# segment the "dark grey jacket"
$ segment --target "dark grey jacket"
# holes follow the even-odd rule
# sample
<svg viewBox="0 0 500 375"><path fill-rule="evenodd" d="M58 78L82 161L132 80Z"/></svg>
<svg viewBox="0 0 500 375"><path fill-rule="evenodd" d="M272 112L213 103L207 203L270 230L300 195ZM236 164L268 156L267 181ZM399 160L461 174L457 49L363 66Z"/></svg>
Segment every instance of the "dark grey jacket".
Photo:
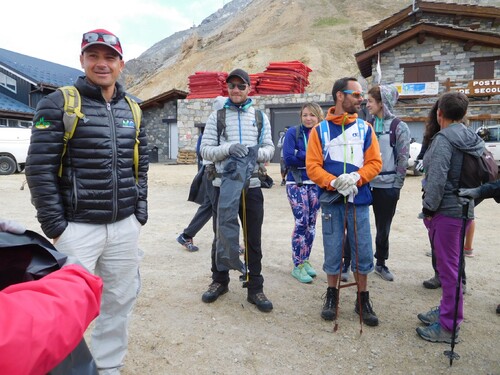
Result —
<svg viewBox="0 0 500 375"><path fill-rule="evenodd" d="M87 121L80 120L63 159L63 175L59 179L58 174L63 146L64 125L62 121L64 98L59 90L43 98L38 104L35 115L30 147L26 164L26 176L41 227L47 237L53 238L62 234L68 221L99 224L112 223L123 219L133 214L142 225L147 222L147 182L148 160L146 132L142 126L139 137L139 180L136 184L133 166L133 155L136 133L131 110L125 98L125 92L122 86L117 83L115 95L109 104L104 100L100 88L89 83L84 77L80 77L75 84L82 97L82 112L86 115Z"/></svg>
<svg viewBox="0 0 500 375"><path fill-rule="evenodd" d="M479 157L484 147L484 141L471 130L461 123L454 123L443 129L436 134L433 139L430 147L426 152L423 159L426 175L423 188L424 192L423 205L424 213L431 214L438 212L446 216L459 218L462 217L462 208L457 195L461 170L463 161L463 153L468 153ZM468 217L473 219L474 211L474 205L470 203Z"/></svg>

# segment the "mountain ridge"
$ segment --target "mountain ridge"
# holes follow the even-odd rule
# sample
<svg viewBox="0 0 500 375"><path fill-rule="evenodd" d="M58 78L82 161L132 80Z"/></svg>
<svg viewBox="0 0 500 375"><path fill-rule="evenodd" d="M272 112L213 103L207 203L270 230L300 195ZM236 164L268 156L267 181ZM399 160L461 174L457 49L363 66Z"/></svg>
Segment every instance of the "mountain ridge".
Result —
<svg viewBox="0 0 500 375"><path fill-rule="evenodd" d="M361 32L369 27L411 5L412 0L336 0L233 0L202 21L200 25L173 34L156 43L137 58L126 63L122 79L130 93L144 100L173 89L188 91L188 77L198 71L229 71L239 66L251 73L263 72L270 62L299 60L313 70L309 76L310 83L305 92L329 92L334 80L345 75L360 77L354 54L364 49ZM482 0L481 5L498 4L500 0ZM477 0L461 0L448 2L478 4Z"/></svg>

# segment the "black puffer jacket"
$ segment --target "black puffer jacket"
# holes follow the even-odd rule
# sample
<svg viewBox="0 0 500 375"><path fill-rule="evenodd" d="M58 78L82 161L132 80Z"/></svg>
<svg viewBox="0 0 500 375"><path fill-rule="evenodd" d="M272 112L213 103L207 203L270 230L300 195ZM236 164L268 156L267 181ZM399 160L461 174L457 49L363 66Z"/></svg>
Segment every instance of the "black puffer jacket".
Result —
<svg viewBox="0 0 500 375"><path fill-rule="evenodd" d="M141 125L139 152L139 180L136 184L133 166L133 154L136 131L131 110L125 98L123 87L117 83L115 95L109 105L103 98L100 87L92 85L84 77L80 77L75 84L82 97L82 111L86 117L85 121L80 120L70 141L63 160L63 173L60 179L58 175L63 147L64 126L62 121L64 98L59 90L43 98L37 106L29 151L26 166L26 175L32 198L42 230L50 239L59 236L65 230L68 221L84 223L103 224L116 222L134 214L139 222L144 225L147 220L147 182L148 160L146 132Z"/></svg>

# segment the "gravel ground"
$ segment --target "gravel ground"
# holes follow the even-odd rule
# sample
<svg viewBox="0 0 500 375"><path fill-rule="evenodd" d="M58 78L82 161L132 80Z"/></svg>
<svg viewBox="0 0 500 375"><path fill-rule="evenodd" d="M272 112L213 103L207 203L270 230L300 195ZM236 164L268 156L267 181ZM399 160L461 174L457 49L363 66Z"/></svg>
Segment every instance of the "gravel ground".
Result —
<svg viewBox="0 0 500 375"><path fill-rule="evenodd" d="M450 345L428 343L418 337L414 329L420 325L415 315L439 304L441 290L425 290L421 282L432 275L431 260L425 254L429 247L424 227L416 217L421 207L420 177L409 176L402 191L391 235L391 251L388 265L395 275L395 282L386 282L373 273L368 278L371 300L381 323L377 328L363 326L361 335L359 320L354 312L355 288L341 289L339 325L338 331L334 333L332 323L321 320L322 296L327 288L326 275L321 271L323 252L320 220L311 259L319 274L311 285L301 284L290 275L292 267L290 242L293 220L284 187L278 186L265 190L265 216L262 242L264 255L263 266L266 294L273 302L275 310L265 315L246 301L246 290L241 287L237 272L231 273L230 292L212 304L201 303L201 296L210 282L210 249L212 237L211 224L207 225L194 240L201 250L191 254L176 243L175 238L189 222L198 206L186 201L190 182L196 171L195 165L174 165L152 164L150 171L150 218L141 235L141 248L146 252L141 267L143 288L134 311L130 331L129 351L122 374L290 374L500 374L500 316L495 313L496 305L500 303L500 265L498 229L494 223L500 208L493 200L483 202L476 210L475 258L467 258L468 291L465 300L465 318L455 350L462 357L449 368L449 360L442 354ZM27 189L21 190L24 174L0 176L1 217L17 220L34 230L40 231ZM280 181L278 164L271 164L268 169L275 181Z"/></svg>

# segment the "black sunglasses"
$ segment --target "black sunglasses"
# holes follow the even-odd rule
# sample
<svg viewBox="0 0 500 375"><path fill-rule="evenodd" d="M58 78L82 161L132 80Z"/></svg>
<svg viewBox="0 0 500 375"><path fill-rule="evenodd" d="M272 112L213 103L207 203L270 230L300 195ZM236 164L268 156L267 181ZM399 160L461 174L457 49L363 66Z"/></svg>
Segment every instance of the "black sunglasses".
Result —
<svg viewBox="0 0 500 375"><path fill-rule="evenodd" d="M247 87L249 85L245 84L237 84L229 82L227 84L229 89L233 89L237 87L240 91L244 91Z"/></svg>

